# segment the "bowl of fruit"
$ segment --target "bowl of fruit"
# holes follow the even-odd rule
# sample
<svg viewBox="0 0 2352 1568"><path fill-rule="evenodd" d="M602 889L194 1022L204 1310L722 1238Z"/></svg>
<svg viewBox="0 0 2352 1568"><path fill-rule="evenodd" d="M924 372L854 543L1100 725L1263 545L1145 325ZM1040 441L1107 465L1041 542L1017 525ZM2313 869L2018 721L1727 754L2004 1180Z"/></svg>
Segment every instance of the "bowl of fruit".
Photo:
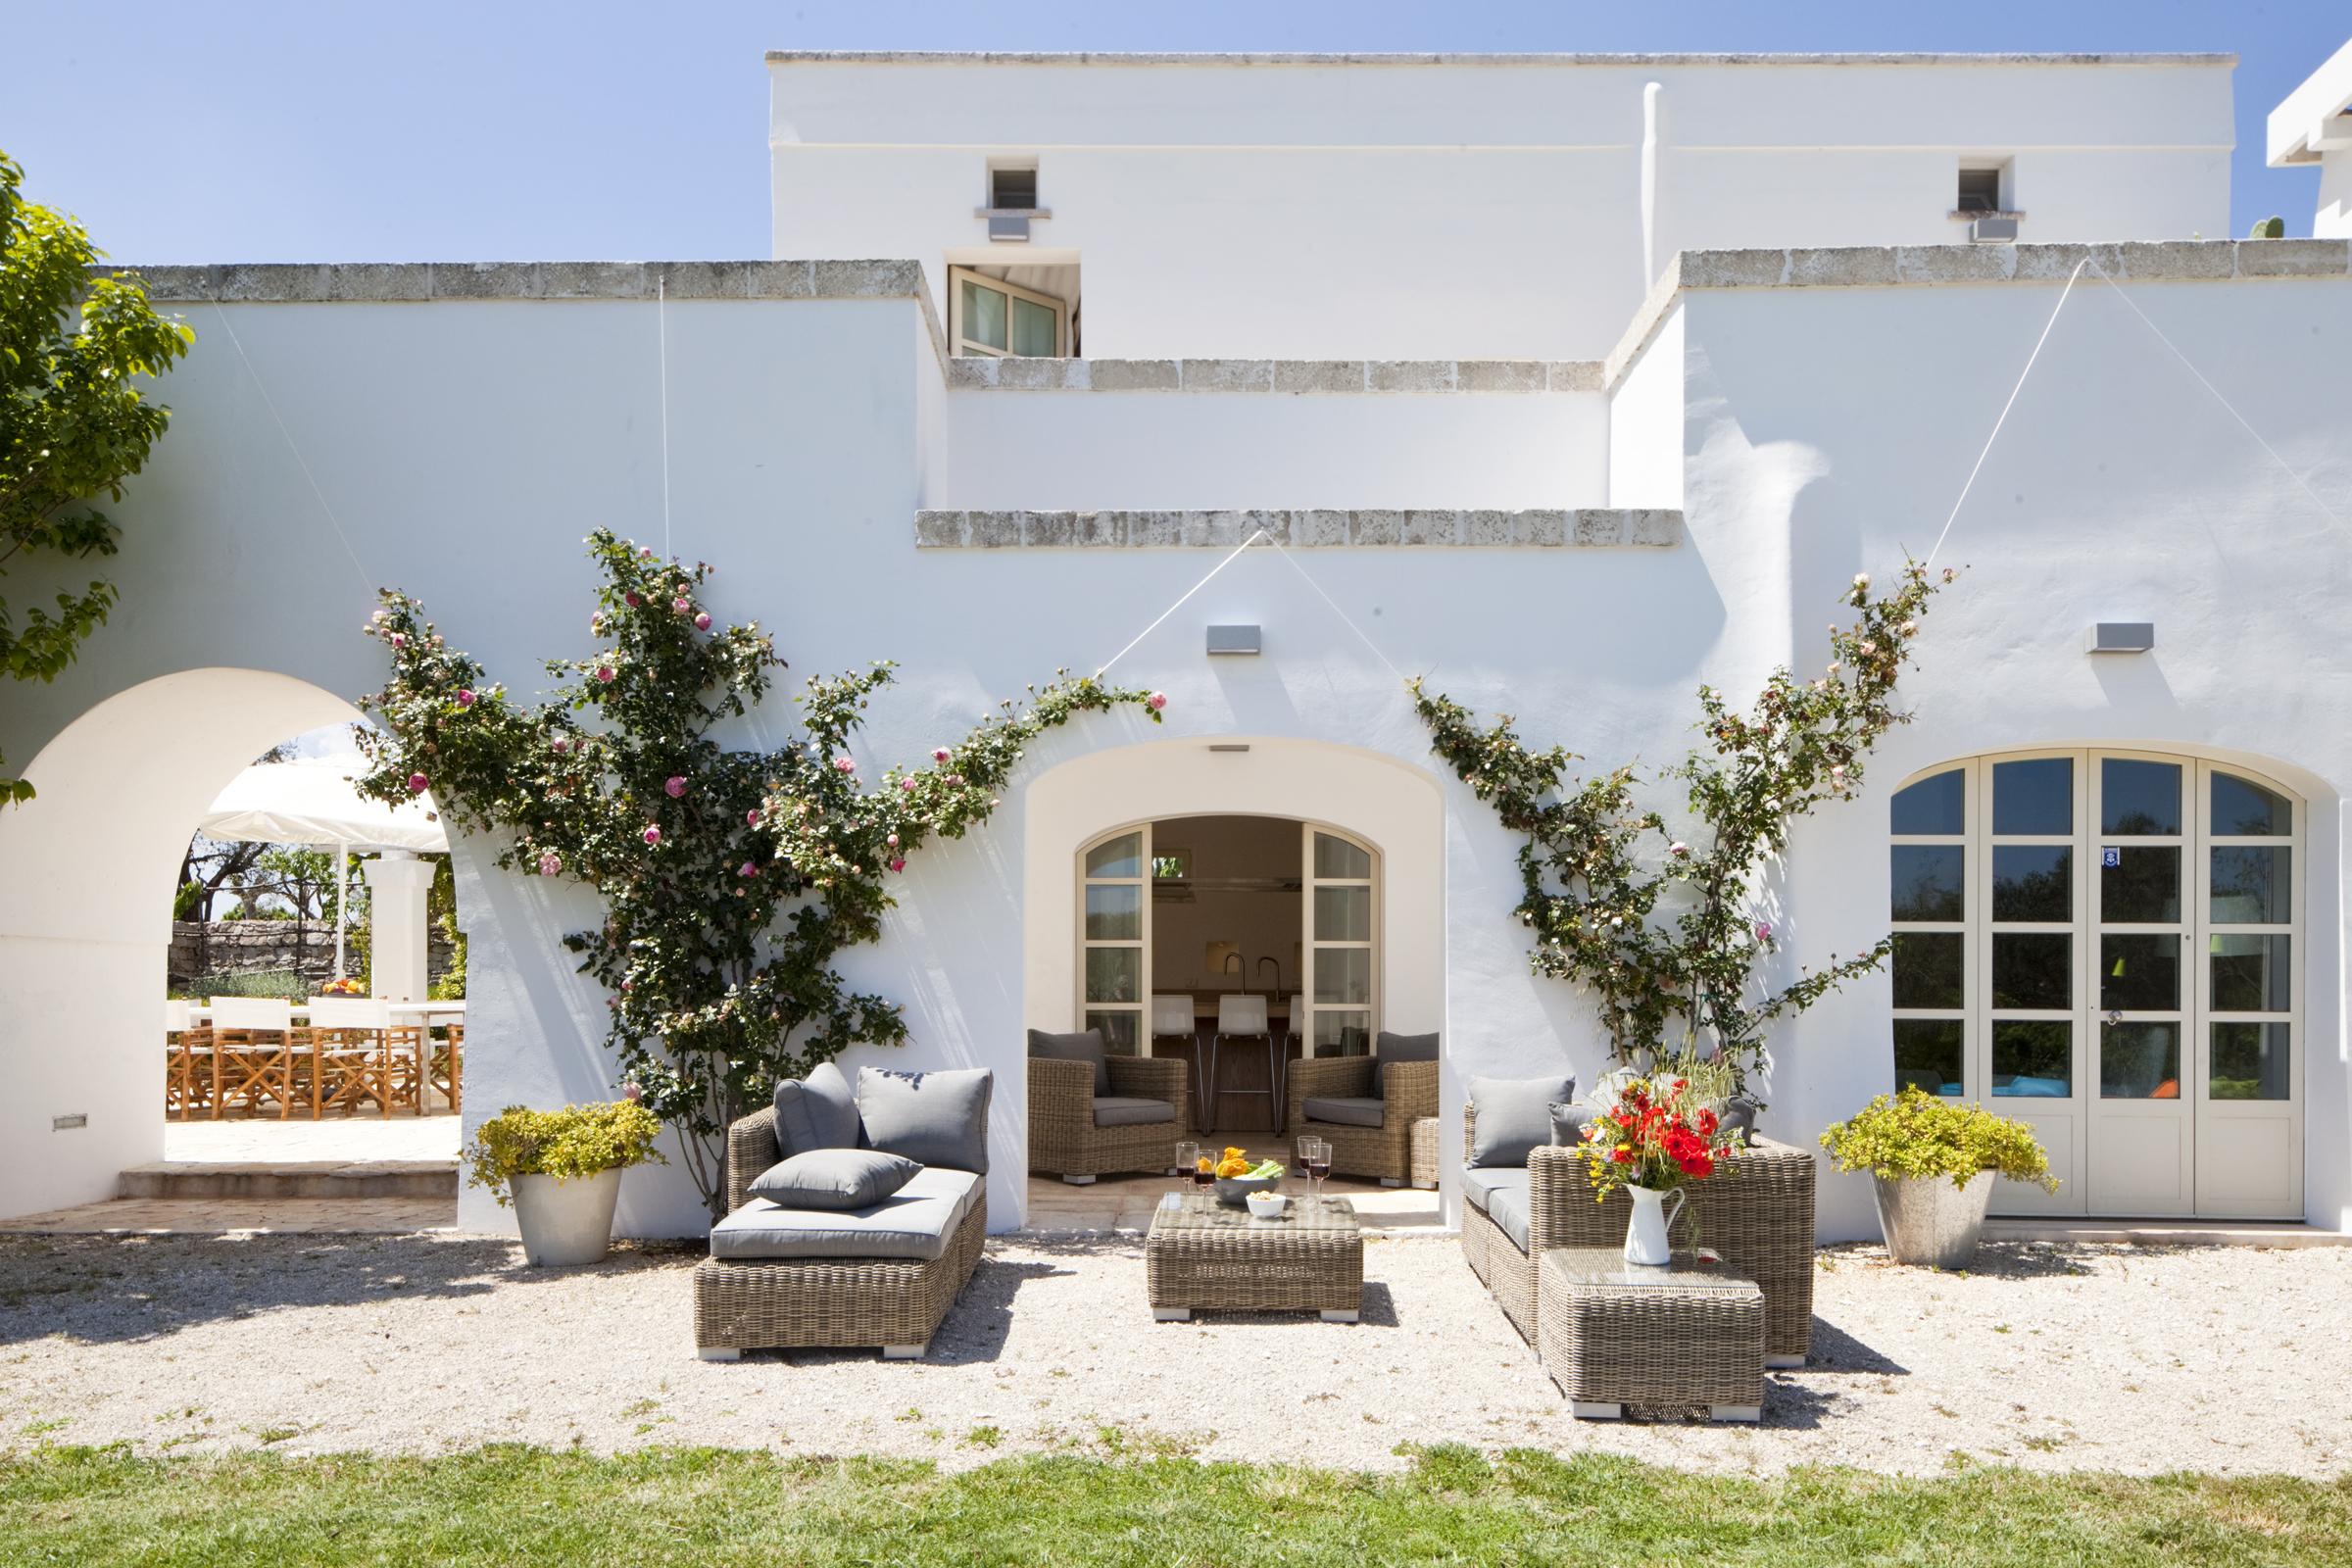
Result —
<svg viewBox="0 0 2352 1568"><path fill-rule="evenodd" d="M1215 1196L1220 1202L1235 1207L1244 1207L1250 1195L1276 1192L1286 1169L1279 1159L1253 1160L1239 1147L1227 1147L1213 1167Z"/></svg>

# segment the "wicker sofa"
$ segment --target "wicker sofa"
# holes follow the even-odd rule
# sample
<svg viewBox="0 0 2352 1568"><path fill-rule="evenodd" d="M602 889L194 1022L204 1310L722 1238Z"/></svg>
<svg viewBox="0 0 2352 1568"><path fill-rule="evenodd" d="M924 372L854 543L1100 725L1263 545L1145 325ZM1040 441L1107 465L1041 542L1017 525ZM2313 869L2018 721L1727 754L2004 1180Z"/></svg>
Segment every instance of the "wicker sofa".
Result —
<svg viewBox="0 0 2352 1568"><path fill-rule="evenodd" d="M1034 1172L1056 1175L1073 1184L1092 1183L1099 1175L1125 1172L1163 1173L1173 1168L1176 1143L1192 1137L1190 1074L1181 1059L1107 1054L1109 1096L1098 1100L1091 1063L1032 1055L1028 1058L1029 1168Z"/></svg>
<svg viewBox="0 0 2352 1568"><path fill-rule="evenodd" d="M1706 1247L1758 1285L1764 1298L1767 1366L1801 1366L1809 1350L1815 1245L1815 1160L1810 1152L1756 1138L1708 1179L1688 1186L1689 1199L1673 1229L1676 1245ZM1513 1170L1486 1173L1467 1165L1476 1108L1466 1107L1461 1242L1467 1261L1525 1339L1537 1342L1539 1261L1546 1250L1569 1247L1615 1247L1625 1240L1631 1200L1620 1192L1597 1203L1583 1161L1573 1149L1547 1145L1532 1151L1520 1185ZM1511 1233L1524 1224L1528 1243L1523 1249Z"/></svg>
<svg viewBox="0 0 2352 1568"><path fill-rule="evenodd" d="M972 1176L967 1208L947 1236L944 1253L935 1258L880 1257L705 1258L693 1273L694 1329L698 1354L706 1360L734 1360L746 1349L780 1348L880 1348L886 1359L918 1358L980 1260L987 1224L984 1176ZM748 1191L753 1180L780 1159L772 1105L732 1123L727 1136L726 1192L730 1218L757 1201Z"/></svg>
<svg viewBox="0 0 2352 1568"><path fill-rule="evenodd" d="M1303 1058L1290 1063L1286 1083L1287 1132L1292 1143L1304 1134L1322 1138L1332 1146L1332 1173L1376 1178L1388 1186L1436 1185L1434 1169L1425 1182L1415 1180L1411 1142L1414 1122L1438 1114L1439 1063L1434 1060L1403 1060L1387 1062L1377 1095L1372 1087L1376 1057L1367 1055ZM1351 1102L1379 1117L1375 1125L1317 1119L1308 1114L1309 1102Z"/></svg>

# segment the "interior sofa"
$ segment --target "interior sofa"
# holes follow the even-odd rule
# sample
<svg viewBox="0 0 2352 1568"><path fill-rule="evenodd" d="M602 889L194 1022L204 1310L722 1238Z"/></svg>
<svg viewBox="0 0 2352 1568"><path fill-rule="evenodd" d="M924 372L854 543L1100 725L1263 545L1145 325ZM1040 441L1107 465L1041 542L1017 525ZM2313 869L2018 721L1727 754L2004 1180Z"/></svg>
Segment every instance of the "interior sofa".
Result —
<svg viewBox="0 0 2352 1568"><path fill-rule="evenodd" d="M1319 1136L1332 1148L1331 1173L1374 1178L1391 1187L1416 1183L1411 1143L1414 1123L1438 1114L1439 1035L1402 1036L1384 1031L1377 1036L1375 1054L1303 1058L1290 1063L1286 1080L1287 1133L1293 1147L1300 1136ZM1419 1185L1435 1186L1434 1169Z"/></svg>
<svg viewBox="0 0 2352 1568"><path fill-rule="evenodd" d="M710 1254L693 1273L694 1332L698 1354L706 1360L736 1360L746 1348L878 1348L890 1360L919 1357L979 1262L986 1233L986 1116L994 1083L987 1072L888 1073L862 1067L856 1088L828 1062L804 1079L778 1085L775 1104L738 1120L728 1130L725 1173L727 1212L710 1234ZM762 1189L788 1192L784 1201L760 1195ZM852 1177L824 1185L842 1167Z"/></svg>
<svg viewBox="0 0 2352 1568"><path fill-rule="evenodd" d="M1028 1039L1029 1169L1076 1185L1092 1184L1102 1174L1128 1172L1163 1173L1173 1168L1176 1144L1193 1136L1190 1077L1183 1060L1109 1054L1099 1030L1057 1035L1031 1029Z"/></svg>

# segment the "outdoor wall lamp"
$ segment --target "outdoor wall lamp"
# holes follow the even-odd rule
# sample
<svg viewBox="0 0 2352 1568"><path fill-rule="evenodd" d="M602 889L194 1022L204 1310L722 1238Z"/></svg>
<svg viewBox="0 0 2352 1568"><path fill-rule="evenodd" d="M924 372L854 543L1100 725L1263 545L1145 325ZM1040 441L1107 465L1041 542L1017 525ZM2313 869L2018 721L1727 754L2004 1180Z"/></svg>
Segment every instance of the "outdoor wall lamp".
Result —
<svg viewBox="0 0 2352 1568"><path fill-rule="evenodd" d="M2154 628L2152 622L2099 622L2089 629L2085 650L2092 654L2137 654L2151 651L2154 645Z"/></svg>

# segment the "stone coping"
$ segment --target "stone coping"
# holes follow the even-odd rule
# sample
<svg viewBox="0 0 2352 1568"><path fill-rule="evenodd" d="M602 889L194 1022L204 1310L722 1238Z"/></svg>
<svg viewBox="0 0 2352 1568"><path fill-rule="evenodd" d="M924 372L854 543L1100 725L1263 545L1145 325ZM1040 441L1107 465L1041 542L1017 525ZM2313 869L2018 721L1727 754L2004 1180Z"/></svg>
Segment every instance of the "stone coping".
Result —
<svg viewBox="0 0 2352 1568"><path fill-rule="evenodd" d="M2239 57L2232 52L1790 52L1480 53L1476 52L1103 52L767 50L767 64L848 64L1077 66L1202 66L1213 67L1289 66L1637 67L1643 66L2085 66L2130 67L2235 66Z"/></svg>
<svg viewBox="0 0 2352 1568"><path fill-rule="evenodd" d="M1683 539L1683 512L1670 509L1541 509L1529 510L1362 509L1282 510L917 511L914 539L919 550L1110 548L1236 549L1261 530L1275 543L1294 548L1479 547L1674 547Z"/></svg>
<svg viewBox="0 0 2352 1568"><path fill-rule="evenodd" d="M135 271L145 280L151 299L172 303L300 303L476 300L653 300L661 293L677 300L928 298L921 263L909 260L771 261L241 264L146 267L109 266L104 271Z"/></svg>
<svg viewBox="0 0 2352 1568"><path fill-rule="evenodd" d="M952 389L1124 392L1128 391L1300 394L1598 392L1603 387L1601 362L1548 362L1537 360L1407 361L1310 361L1203 359L1115 360L959 357L947 361L947 385Z"/></svg>

